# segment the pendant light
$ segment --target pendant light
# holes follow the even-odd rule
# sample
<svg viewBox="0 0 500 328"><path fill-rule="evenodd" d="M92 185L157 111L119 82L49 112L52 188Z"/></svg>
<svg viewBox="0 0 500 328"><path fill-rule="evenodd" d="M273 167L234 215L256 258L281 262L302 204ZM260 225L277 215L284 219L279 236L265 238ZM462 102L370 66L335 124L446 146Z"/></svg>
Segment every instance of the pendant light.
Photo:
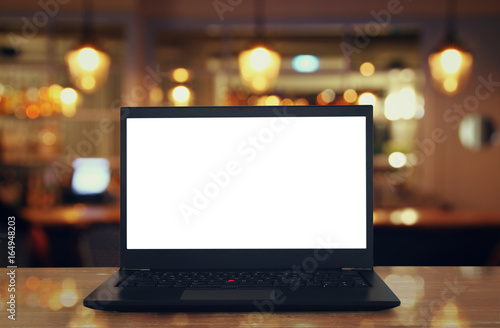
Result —
<svg viewBox="0 0 500 328"><path fill-rule="evenodd" d="M444 41L437 48L434 52L429 55L428 61L433 84L437 90L448 96L452 96L460 92L467 85L473 65L473 57L471 53L457 41L455 21L456 19L456 0L449 0L448 5L448 14L446 35Z"/></svg>
<svg viewBox="0 0 500 328"><path fill-rule="evenodd" d="M107 81L110 63L110 56L106 53L97 47L94 35L91 28L91 5L90 0L84 0L85 11L84 15L83 32L82 40L77 48L66 53L65 59L68 69L70 79L74 86L85 93L89 94L94 92L102 86Z"/></svg>
<svg viewBox="0 0 500 328"><path fill-rule="evenodd" d="M238 58L240 75L244 86L256 94L263 94L272 88L275 84L280 71L281 57L278 53L270 49L264 40L265 31L264 28L264 4L263 0L254 0L255 31L257 42L249 49L241 52Z"/></svg>

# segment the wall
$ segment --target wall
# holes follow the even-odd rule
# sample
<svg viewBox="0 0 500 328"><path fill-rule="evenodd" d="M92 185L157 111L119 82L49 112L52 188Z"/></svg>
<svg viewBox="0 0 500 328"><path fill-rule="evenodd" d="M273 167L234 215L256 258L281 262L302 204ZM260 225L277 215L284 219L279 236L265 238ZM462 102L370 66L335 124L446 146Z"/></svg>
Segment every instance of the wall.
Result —
<svg viewBox="0 0 500 328"><path fill-rule="evenodd" d="M437 144L435 150L431 155L427 156L418 173L421 177L419 187L423 190L438 194L454 204L457 208L472 209L500 209L500 135L498 135L497 144L480 151L474 152L464 148L460 143L455 122L447 122L442 118L446 111L453 110L454 106L464 105L473 111L465 111L465 113L476 112L489 116L494 122L496 128L500 130L500 44L497 40L500 29L500 20L492 18L486 19L474 19L460 20L458 24L458 33L462 42L470 48L474 56L474 65L469 85L463 92L453 97L447 97L438 93L430 86L428 73L424 94L426 101L426 116L421 120L420 140L431 137L433 129L442 128L447 137L446 141L441 144ZM422 22L422 56L423 60L442 38L443 22ZM476 88L480 85L478 77L489 78L498 82L487 99L478 101L477 109L469 104L474 104ZM455 119L459 114L452 113L448 118ZM485 89L481 89L481 94L485 93Z"/></svg>

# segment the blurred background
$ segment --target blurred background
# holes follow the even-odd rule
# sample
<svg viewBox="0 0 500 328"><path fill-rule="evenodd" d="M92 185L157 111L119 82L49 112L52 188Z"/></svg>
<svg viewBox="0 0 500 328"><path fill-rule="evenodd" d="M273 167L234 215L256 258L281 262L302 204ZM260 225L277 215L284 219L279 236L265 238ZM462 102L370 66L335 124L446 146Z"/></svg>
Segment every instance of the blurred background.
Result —
<svg viewBox="0 0 500 328"><path fill-rule="evenodd" d="M18 266L119 266L119 106L206 106L368 104L374 105L374 183L375 265L500 265L500 42L500 3L496 1L389 0L385 1L214 0L119 1L58 0L34 1L18 0L3 3L0 15L0 216L1 265L7 265L7 216L16 216L16 258Z"/></svg>

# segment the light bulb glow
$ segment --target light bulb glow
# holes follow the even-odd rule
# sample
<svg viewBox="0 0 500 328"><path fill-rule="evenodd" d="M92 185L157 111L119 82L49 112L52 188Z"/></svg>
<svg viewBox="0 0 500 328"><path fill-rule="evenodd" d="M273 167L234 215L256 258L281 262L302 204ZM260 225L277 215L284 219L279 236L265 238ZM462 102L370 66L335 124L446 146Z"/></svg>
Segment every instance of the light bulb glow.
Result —
<svg viewBox="0 0 500 328"><path fill-rule="evenodd" d="M258 47L251 52L250 57L250 65L254 70L258 71L262 71L267 68L266 67L270 65L271 61L271 56L268 51L268 50L262 47Z"/></svg>
<svg viewBox="0 0 500 328"><path fill-rule="evenodd" d="M407 208L401 211L401 222L406 225L413 225L417 222L419 218L419 214L415 209L411 208Z"/></svg>
<svg viewBox="0 0 500 328"><path fill-rule="evenodd" d="M455 78L451 77L449 77L443 82L443 86L446 91L451 93L452 92L456 91L458 87L458 82Z"/></svg>
<svg viewBox="0 0 500 328"><path fill-rule="evenodd" d="M375 106L376 102L376 97L373 93L367 92L365 92L360 95L358 99L358 103L361 105L370 105Z"/></svg>
<svg viewBox="0 0 500 328"><path fill-rule="evenodd" d="M84 47L86 48L81 49L78 54L78 62L82 69L90 71L90 70L94 70L98 67L99 63L99 57L97 53L94 49L89 47Z"/></svg>
<svg viewBox="0 0 500 328"><path fill-rule="evenodd" d="M263 94L275 85L277 79L279 74L281 60L281 56L276 52L267 49L262 46L243 51L238 55L238 59L240 75L244 86L252 92L256 94Z"/></svg>
<svg viewBox="0 0 500 328"><path fill-rule="evenodd" d="M444 71L450 74L457 72L460 68L462 61L462 57L460 53L460 52L455 49L448 49L443 52L441 56L441 64L443 68Z"/></svg>
<svg viewBox="0 0 500 328"><path fill-rule="evenodd" d="M394 152L389 155L388 160L390 165L395 168L399 168L403 167L406 163L407 159L406 155L400 152Z"/></svg>
<svg viewBox="0 0 500 328"><path fill-rule="evenodd" d="M74 50L68 51L65 56L65 61L67 65L70 79L72 84L78 89L88 94L95 92L98 89L106 82L111 61L110 56L106 53L89 46L87 46Z"/></svg>
<svg viewBox="0 0 500 328"><path fill-rule="evenodd" d="M90 90L94 89L96 82L95 78L91 76L86 76L82 78L81 83L83 89Z"/></svg>
<svg viewBox="0 0 500 328"><path fill-rule="evenodd" d="M253 89L263 92L264 91L268 88L268 83L266 79L262 76L256 76L251 82Z"/></svg>
<svg viewBox="0 0 500 328"><path fill-rule="evenodd" d="M60 94L61 101L66 104L71 104L75 102L77 98L77 94L75 90L71 88L66 88L62 90Z"/></svg>
<svg viewBox="0 0 500 328"><path fill-rule="evenodd" d="M411 119L415 116L416 108L416 96L415 92L413 88L403 88L399 93L400 100L402 105L400 109L401 118L404 119Z"/></svg>
<svg viewBox="0 0 500 328"><path fill-rule="evenodd" d="M409 120L415 117L417 108L416 103L416 97L415 90L409 87L403 89L397 93L392 93L387 96L384 103L385 108L384 110L384 114L387 119L392 121L396 120L401 119Z"/></svg>
<svg viewBox="0 0 500 328"><path fill-rule="evenodd" d="M190 96L190 92L188 88L184 86L178 86L174 88L172 92L172 95L175 101L182 103L187 101L188 100Z"/></svg>

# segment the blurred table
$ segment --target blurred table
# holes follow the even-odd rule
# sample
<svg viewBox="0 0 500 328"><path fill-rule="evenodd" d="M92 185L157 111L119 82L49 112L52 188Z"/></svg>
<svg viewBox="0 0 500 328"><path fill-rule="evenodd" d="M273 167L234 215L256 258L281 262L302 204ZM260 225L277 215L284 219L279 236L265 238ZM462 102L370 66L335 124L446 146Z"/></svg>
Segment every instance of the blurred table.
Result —
<svg viewBox="0 0 500 328"><path fill-rule="evenodd" d="M97 327L259 327L416 327L500 327L500 267L379 267L375 269L401 300L401 306L394 309L375 312L325 312L249 313L124 313L95 311L82 306L83 299L95 288L112 274L117 268L43 268L39 269L23 268L16 269L16 321L9 320L5 308L9 295L7 291L9 269L0 269L0 302L3 306L0 322L1 327Z"/></svg>
<svg viewBox="0 0 500 328"><path fill-rule="evenodd" d="M21 210L22 217L34 224L46 226L67 225L88 225L98 223L116 223L120 221L120 209L118 204L114 205L91 205L78 203L80 204L71 205L57 206L46 208L28 207Z"/></svg>
<svg viewBox="0 0 500 328"><path fill-rule="evenodd" d="M378 226L413 225L421 227L458 227L491 226L500 227L500 211L460 210L444 210L436 208L410 208L390 209L374 209L374 225ZM111 205L98 205L76 204L72 205L57 206L48 208L31 208L29 207L22 209L21 214L25 219L34 224L47 226L64 225L85 225L97 223L120 223L120 211L119 204Z"/></svg>
<svg viewBox="0 0 500 328"><path fill-rule="evenodd" d="M420 208L406 207L408 208L388 209L378 209L374 210L374 226L394 226L401 225L431 228L456 228L479 227L500 227L500 211L474 210L445 210L437 208Z"/></svg>
<svg viewBox="0 0 500 328"><path fill-rule="evenodd" d="M31 235L37 237L31 241L35 244L33 248L37 252L33 256L35 260L43 266L81 266L85 263L82 262L78 243L83 232L93 226L115 224L117 232L119 230L120 214L119 204L106 205L79 204L56 206L47 208L29 207L22 209L20 213L21 217L31 224Z"/></svg>
<svg viewBox="0 0 500 328"><path fill-rule="evenodd" d="M437 208L408 208L395 209L378 209L374 210L375 264L383 265L500 265L500 211L445 210ZM107 224L116 224L117 231L120 218L119 204L103 205L76 204L47 208L24 208L20 214L29 221L40 236L39 240L44 240L36 248L40 250L43 266L82 266L77 249L77 240L86 229L92 226ZM116 263L108 263L104 265L113 265Z"/></svg>

